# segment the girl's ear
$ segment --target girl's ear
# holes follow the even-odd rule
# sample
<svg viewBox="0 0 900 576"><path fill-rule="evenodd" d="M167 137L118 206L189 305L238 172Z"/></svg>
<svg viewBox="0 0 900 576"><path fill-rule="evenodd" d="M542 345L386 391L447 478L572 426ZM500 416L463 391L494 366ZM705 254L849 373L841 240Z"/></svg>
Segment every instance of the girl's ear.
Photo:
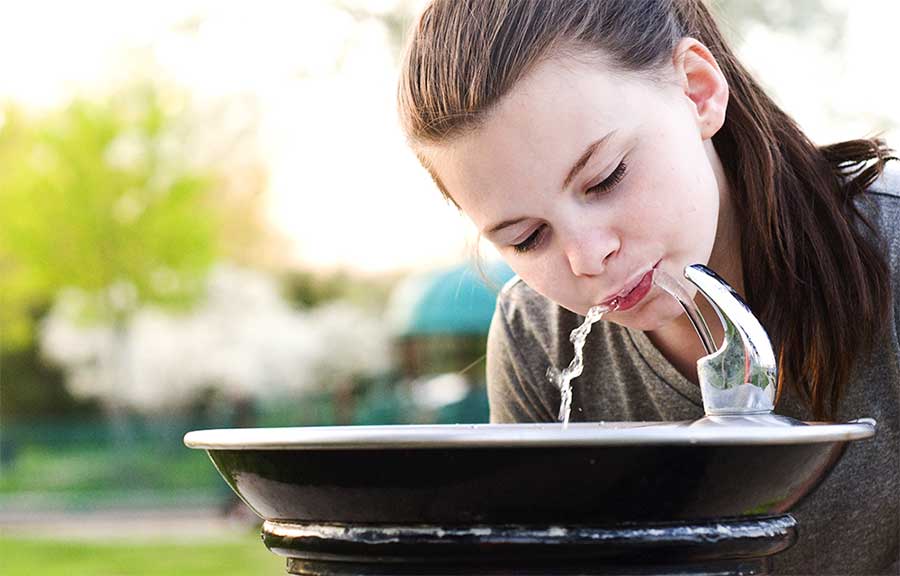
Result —
<svg viewBox="0 0 900 576"><path fill-rule="evenodd" d="M727 82L715 59L706 46L692 38L683 38L676 47L673 53L673 63L677 77L685 94L693 103L699 128L703 139L710 139L724 124L729 92Z"/></svg>

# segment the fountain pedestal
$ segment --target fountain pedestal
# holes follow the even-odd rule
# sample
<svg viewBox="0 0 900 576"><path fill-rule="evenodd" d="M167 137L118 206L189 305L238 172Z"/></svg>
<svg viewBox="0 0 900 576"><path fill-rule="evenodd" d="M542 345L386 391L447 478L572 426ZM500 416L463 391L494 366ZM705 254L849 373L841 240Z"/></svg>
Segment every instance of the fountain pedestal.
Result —
<svg viewBox="0 0 900 576"><path fill-rule="evenodd" d="M874 436L875 420L861 419L845 423L804 423L771 414L778 383L774 351L763 328L739 295L711 271L695 264L684 273L717 310L726 339L717 350L701 316L690 316L710 354L697 361L706 416L697 421L552 424L336 427L196 431L185 436L186 446L205 449L225 480L265 522L262 537L269 550L286 558L289 573L324 576L406 574L521 574L742 575L771 573L772 557L797 541L796 521L786 513L815 488L839 460L849 442ZM691 299L674 294L684 306Z"/></svg>
<svg viewBox="0 0 900 576"><path fill-rule="evenodd" d="M330 576L407 574L428 575L518 574L537 575L563 574L684 575L771 575L771 557L790 547L797 539L796 521L788 515L695 522L629 524L614 526L570 526L490 525L468 526L333 524L298 523L267 521L263 527L263 540L270 551L287 558L288 574Z"/></svg>

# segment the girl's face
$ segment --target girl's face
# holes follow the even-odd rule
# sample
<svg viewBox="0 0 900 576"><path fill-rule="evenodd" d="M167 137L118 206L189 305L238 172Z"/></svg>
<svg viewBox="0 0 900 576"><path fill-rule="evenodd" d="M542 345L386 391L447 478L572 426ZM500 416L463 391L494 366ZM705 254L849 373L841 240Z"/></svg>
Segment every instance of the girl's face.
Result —
<svg viewBox="0 0 900 576"><path fill-rule="evenodd" d="M689 87L690 79L679 81L676 68L671 82L655 81L568 58L545 60L515 86L488 115L480 128L445 145L425 149L425 155L451 197L495 246L514 271L534 290L573 312L584 315L591 306L617 298L623 308L605 318L639 330L655 330L683 313L679 305L655 287L648 291L650 270L659 269L680 280L684 266L695 263L710 264L715 251L721 259L734 248L716 240L721 207L727 207L727 188L717 156L708 138L719 128L703 101L711 91Z"/></svg>

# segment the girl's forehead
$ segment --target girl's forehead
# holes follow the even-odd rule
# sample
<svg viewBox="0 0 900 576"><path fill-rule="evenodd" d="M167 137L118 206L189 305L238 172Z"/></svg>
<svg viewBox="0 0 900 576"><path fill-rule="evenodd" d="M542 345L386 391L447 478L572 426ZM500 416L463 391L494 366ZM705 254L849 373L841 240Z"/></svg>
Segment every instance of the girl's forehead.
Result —
<svg viewBox="0 0 900 576"><path fill-rule="evenodd" d="M583 151L588 144L611 132L624 128L631 122L640 122L642 118L641 92L648 90L639 83L606 70L575 61L558 61L552 60L538 65L530 74L523 78L485 114L484 118L476 127L444 144L434 146L426 150L425 155L439 172L449 165L472 170L483 167L494 170L503 165L510 167L529 165L538 161L545 166L560 158L571 163L573 150Z"/></svg>
<svg viewBox="0 0 900 576"><path fill-rule="evenodd" d="M612 103L615 96L624 90L627 79L621 78L602 64L591 65L572 59L557 59L541 61L526 75L517 81L510 90L489 113L488 117L501 115L517 114L526 111L533 113L540 111L554 111L561 113L579 112L586 108L602 114L604 106Z"/></svg>
<svg viewBox="0 0 900 576"><path fill-rule="evenodd" d="M535 191L562 188L572 167L592 144L610 135L600 153L607 152L657 115L666 113L666 106L660 106L658 85L644 78L612 71L605 66L572 59L552 59L540 63L489 110L477 127L445 143L433 146L423 151L433 173L450 197L478 223L477 212L508 210L512 192L519 198L530 190Z"/></svg>
<svg viewBox="0 0 900 576"><path fill-rule="evenodd" d="M460 149L460 156L468 156L465 151L481 149L492 157L502 156L505 150L512 153L525 162L530 154L538 154L546 160L557 153L566 154L569 147L580 148L610 132L644 122L649 115L663 113L659 106L659 96L665 89L660 85L637 75L615 71L600 63L590 63L570 58L558 58L541 62L523 78L487 112L477 128L458 138L450 145Z"/></svg>

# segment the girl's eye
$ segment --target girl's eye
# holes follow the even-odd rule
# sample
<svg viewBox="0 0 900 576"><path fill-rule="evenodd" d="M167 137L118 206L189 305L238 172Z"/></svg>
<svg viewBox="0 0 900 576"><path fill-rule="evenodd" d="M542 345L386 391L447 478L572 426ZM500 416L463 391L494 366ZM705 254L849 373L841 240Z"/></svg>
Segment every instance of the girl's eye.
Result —
<svg viewBox="0 0 900 576"><path fill-rule="evenodd" d="M546 225L541 225L530 235L523 241L517 244L513 245L513 249L518 253L525 253L537 247L543 239L544 230Z"/></svg>
<svg viewBox="0 0 900 576"><path fill-rule="evenodd" d="M592 194L603 193L609 191L621 181L625 174L627 166L623 160L610 175L601 182L587 189L587 193Z"/></svg>

